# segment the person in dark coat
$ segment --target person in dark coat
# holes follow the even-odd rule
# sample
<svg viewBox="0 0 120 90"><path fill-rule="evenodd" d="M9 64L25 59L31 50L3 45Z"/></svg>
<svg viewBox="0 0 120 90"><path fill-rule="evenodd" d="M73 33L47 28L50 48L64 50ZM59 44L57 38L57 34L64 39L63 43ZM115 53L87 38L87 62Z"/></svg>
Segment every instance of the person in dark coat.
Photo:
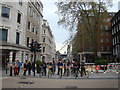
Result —
<svg viewBox="0 0 120 90"><path fill-rule="evenodd" d="M24 71L23 75L26 76L27 68L28 68L27 65L27 61L25 61L24 64Z"/></svg>
<svg viewBox="0 0 120 90"><path fill-rule="evenodd" d="M30 60L27 65L28 69L28 75L31 75L32 63Z"/></svg>
<svg viewBox="0 0 120 90"><path fill-rule="evenodd" d="M42 65L41 65L44 72L45 77L46 75L47 70L46 72L46 70L47 66L45 62L44 61Z"/></svg>
<svg viewBox="0 0 120 90"><path fill-rule="evenodd" d="M81 64L81 77L83 76L83 72L86 76L85 64L83 61Z"/></svg>

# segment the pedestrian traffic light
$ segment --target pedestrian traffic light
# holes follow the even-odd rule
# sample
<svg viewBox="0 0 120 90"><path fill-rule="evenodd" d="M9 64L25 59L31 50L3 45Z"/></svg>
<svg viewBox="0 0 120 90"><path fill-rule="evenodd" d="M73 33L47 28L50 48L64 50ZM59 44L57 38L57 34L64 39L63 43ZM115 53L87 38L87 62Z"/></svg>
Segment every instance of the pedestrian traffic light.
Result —
<svg viewBox="0 0 120 90"><path fill-rule="evenodd" d="M29 44L30 51L33 52L35 48L34 47L34 42L33 42Z"/></svg>
<svg viewBox="0 0 120 90"><path fill-rule="evenodd" d="M37 43L37 52L41 52L41 44Z"/></svg>

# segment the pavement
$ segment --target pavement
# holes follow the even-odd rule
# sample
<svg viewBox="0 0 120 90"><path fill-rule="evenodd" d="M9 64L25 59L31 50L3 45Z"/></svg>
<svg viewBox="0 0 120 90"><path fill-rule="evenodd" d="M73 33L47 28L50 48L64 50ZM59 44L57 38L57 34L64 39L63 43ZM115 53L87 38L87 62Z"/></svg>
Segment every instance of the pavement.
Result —
<svg viewBox="0 0 120 90"><path fill-rule="evenodd" d="M79 77L76 79L116 79L120 78L120 74L119 76L120 73L116 73L116 71L114 70L108 69L110 70L108 70L104 73L102 70L97 73L93 72L95 73L89 72L89 77L87 76L83 76L82 78L79 74ZM9 77L15 77L13 74L13 76L9 76L10 74L8 69L7 73L6 75L6 70L2 70L2 74L0 74L0 79L6 78ZM33 76L34 74L31 70L31 75L29 76L28 77L28 72L26 73L27 75L26 77L29 78L40 78L38 73L36 73L35 77ZM56 71L56 73L54 76L50 76L50 79L59 79L59 77L60 76L56 75L57 73ZM73 79L76 77L73 77L73 75L68 76L70 77L63 76L62 79ZM23 72L24 72L22 68L20 71L20 75L19 76L15 76L18 77L22 77L23 76ZM42 76L41 78L45 79L49 77L46 76Z"/></svg>

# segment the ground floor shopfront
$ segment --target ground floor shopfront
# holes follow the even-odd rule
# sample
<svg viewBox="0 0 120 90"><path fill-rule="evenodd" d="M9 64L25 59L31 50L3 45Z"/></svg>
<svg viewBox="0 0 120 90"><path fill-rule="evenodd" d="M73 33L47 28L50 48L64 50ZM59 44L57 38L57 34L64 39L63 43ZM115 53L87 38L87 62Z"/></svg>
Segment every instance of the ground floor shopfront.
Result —
<svg viewBox="0 0 120 90"><path fill-rule="evenodd" d="M4 67L9 63L16 61L14 60L19 60L20 62L24 62L26 60L30 61L34 61L34 56L36 56L36 60L41 60L41 58L40 53L36 53L36 55L33 55L35 54L29 51L31 50L27 47L22 46L18 45L11 45L8 44L0 46L1 60L2 58L1 62L2 60L1 64L2 62L2 67Z"/></svg>

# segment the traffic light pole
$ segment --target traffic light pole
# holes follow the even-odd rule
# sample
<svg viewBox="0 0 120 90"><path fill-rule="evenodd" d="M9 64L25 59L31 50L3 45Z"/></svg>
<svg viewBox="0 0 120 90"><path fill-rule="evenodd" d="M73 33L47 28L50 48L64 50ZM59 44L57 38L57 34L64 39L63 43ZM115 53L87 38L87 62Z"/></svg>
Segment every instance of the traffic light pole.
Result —
<svg viewBox="0 0 120 90"><path fill-rule="evenodd" d="M36 51L34 51L34 77L35 75L35 67L36 55Z"/></svg>
<svg viewBox="0 0 120 90"><path fill-rule="evenodd" d="M34 67L33 65L34 69L34 77L35 75L35 68L36 56L36 52L40 52L41 50L40 51L41 46L40 45L42 44L37 43L37 41L35 41L34 43L33 41L30 45L30 49L32 49L30 51L34 53L34 65L33 63Z"/></svg>

